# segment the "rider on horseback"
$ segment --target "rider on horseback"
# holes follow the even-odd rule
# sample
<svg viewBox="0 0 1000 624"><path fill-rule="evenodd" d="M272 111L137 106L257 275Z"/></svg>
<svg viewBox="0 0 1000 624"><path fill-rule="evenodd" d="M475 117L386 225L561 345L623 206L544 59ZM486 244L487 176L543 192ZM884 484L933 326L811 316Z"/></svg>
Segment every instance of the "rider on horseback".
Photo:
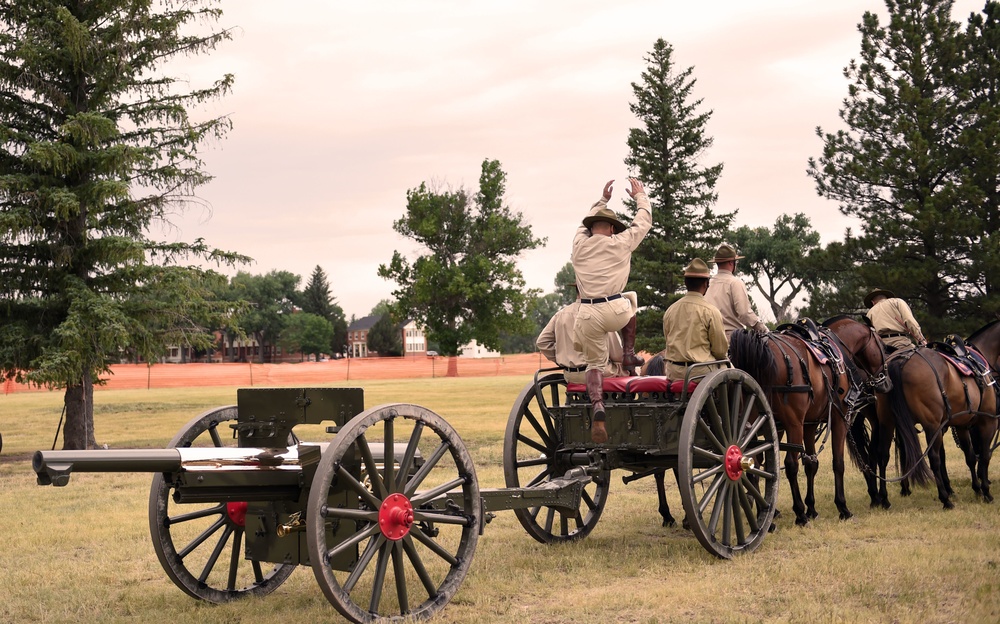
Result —
<svg viewBox="0 0 1000 624"><path fill-rule="evenodd" d="M911 348L915 346L925 346L927 342L922 333L919 325L906 302L896 296L889 290L877 288L869 293L864 300L865 306L870 308L867 314L868 318L885 345L889 353L897 350Z"/></svg>

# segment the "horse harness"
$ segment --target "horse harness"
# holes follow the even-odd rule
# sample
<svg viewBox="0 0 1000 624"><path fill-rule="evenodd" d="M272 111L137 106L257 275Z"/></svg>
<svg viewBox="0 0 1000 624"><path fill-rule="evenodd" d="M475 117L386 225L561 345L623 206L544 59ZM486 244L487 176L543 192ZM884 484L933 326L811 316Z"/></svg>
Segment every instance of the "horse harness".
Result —
<svg viewBox="0 0 1000 624"><path fill-rule="evenodd" d="M822 375L827 388L836 388L838 394L845 394L839 383L834 386L833 377L838 377L847 373L848 384L856 385L856 366L845 358L847 349L836 335L825 327L818 327L812 319L804 318L793 324L781 324L776 331L765 335L775 341L783 357L786 370L786 381L784 385L774 385L769 389L783 395L782 399L787 405L787 393L807 392L811 402L815 397L815 392L810 380L808 363L794 348L790 340L794 339L802 342L822 366ZM833 393L827 392L827 412L828 418L835 405L846 421L849 417L841 406L834 402ZM797 359L805 384L793 384L794 371L791 354Z"/></svg>
<svg viewBox="0 0 1000 624"><path fill-rule="evenodd" d="M966 345L959 336L951 334L942 342L931 343L926 347L937 352L962 375L962 383L966 404L970 409L960 412L953 412L943 383L937 371L920 349L916 348L896 351L889 360L903 360L897 365L903 367L915 354L924 360L934 375L936 383L944 405L946 416L942 428L946 427L954 417L967 414L984 415L996 418L996 414L989 414L973 408L966 378L972 377L980 391L980 406L985 390L992 385L996 389L997 384L990 367L983 356L973 348Z"/></svg>

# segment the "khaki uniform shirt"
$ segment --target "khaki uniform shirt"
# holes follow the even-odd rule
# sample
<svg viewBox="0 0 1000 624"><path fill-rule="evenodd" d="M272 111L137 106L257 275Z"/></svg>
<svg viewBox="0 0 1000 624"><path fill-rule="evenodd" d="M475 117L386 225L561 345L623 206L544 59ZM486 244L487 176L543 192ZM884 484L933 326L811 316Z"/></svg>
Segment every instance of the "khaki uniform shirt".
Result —
<svg viewBox="0 0 1000 624"><path fill-rule="evenodd" d="M593 236L587 227L579 226L573 241L571 258L581 298L599 298L621 293L624 289L629 278L631 255L648 232L652 225L651 206L648 197L645 193L638 193L634 198L638 206L631 225L624 231L609 237L601 235ZM601 209L607 207L607 201L601 198L591 209L587 216L595 214Z"/></svg>
<svg viewBox="0 0 1000 624"><path fill-rule="evenodd" d="M911 310L906 302L899 298L888 298L875 303L867 314L874 328L883 338L883 342L887 345L898 349L910 347L914 343L923 345L926 341L916 320L913 316ZM903 336L883 337L888 334L895 333L906 334Z"/></svg>
<svg viewBox="0 0 1000 624"><path fill-rule="evenodd" d="M765 325L752 310L745 284L730 271L726 270L719 270L711 280L705 298L721 312L727 340L734 330L746 327L762 331L766 329Z"/></svg>
<svg viewBox="0 0 1000 624"><path fill-rule="evenodd" d="M663 317L663 329L666 346L663 357L666 361L666 376L671 379L683 379L687 363L727 359L728 343L723 327L723 319L720 311L700 293L688 291L686 295L668 307ZM693 375L703 375L714 367L699 367L692 372Z"/></svg>
<svg viewBox="0 0 1000 624"><path fill-rule="evenodd" d="M540 353L557 365L569 368L582 368L586 366L585 356L574 347L574 326L580 303L574 302L558 311L549 321L536 340L536 345ZM629 375L622 366L623 349L620 337L616 332L608 332L607 337L607 346L609 353L609 364L604 370L605 376L616 377ZM563 372L567 381L573 383L585 383L585 371Z"/></svg>

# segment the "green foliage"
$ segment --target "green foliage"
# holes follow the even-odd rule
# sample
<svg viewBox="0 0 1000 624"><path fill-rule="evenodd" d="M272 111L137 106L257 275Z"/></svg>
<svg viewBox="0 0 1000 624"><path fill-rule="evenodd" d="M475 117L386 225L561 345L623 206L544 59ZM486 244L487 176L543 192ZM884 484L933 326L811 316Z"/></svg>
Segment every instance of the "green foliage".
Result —
<svg viewBox="0 0 1000 624"><path fill-rule="evenodd" d="M1000 130L996 85L1000 74L996 2L986 3L985 18L974 18L964 34L950 16L953 2L945 0L887 0L889 23L883 26L875 14L866 13L859 27L862 36L861 62L852 61L844 73L851 82L841 115L848 128L834 133L816 132L824 142L822 157L810 159L808 173L815 179L819 195L837 201L843 214L860 219L860 235L845 248L863 286L889 288L909 302L928 336L968 332L982 325L1000 306L993 276L1000 265L998 198L997 140Z"/></svg>
<svg viewBox="0 0 1000 624"><path fill-rule="evenodd" d="M460 347L473 339L491 349L499 349L501 332L527 331L528 323L525 315L532 292L524 290L525 282L515 262L521 252L535 248L544 242L532 235L530 226L522 224L522 216L503 204L506 176L497 160L483 160L479 190L472 199L465 189L438 191L430 190L425 183L407 192L407 208L404 216L393 224L397 232L421 244L428 252L411 263L397 250L389 264L378 267L379 276L396 282L394 311L399 318L411 318L425 327L429 341L437 343L443 355L457 355Z"/></svg>
<svg viewBox="0 0 1000 624"><path fill-rule="evenodd" d="M742 226L729 234L728 238L745 258L739 261L739 270L767 300L772 314L778 324L795 320L794 300L816 283L825 261L819 233L814 230L808 217L798 212L793 217L783 213L775 222L773 229L766 227L751 228Z"/></svg>
<svg viewBox="0 0 1000 624"><path fill-rule="evenodd" d="M401 331L397 323L394 322L390 314L383 314L376 322L368 332L368 347L370 351L376 353L381 356L399 356L403 355L403 351L401 337Z"/></svg>
<svg viewBox="0 0 1000 624"><path fill-rule="evenodd" d="M573 269L572 262L567 262L557 273L554 280L555 288L554 294L558 295L558 301L561 307L569 304L576 300L578 293L576 283L575 270Z"/></svg>
<svg viewBox="0 0 1000 624"><path fill-rule="evenodd" d="M231 33L206 29L222 13L209 1L158 4L110 0L99 2L0 2L0 297L0 372L42 385L85 391L84 403L91 403L89 384L123 356L155 360L168 344L203 345L211 341L211 330L226 323L231 306L213 299L210 282L218 277L197 265L202 263L232 265L248 260L244 256L212 249L199 240L192 243L163 243L148 238L149 228L192 200L195 189L212 178L203 171L198 149L206 140L222 138L232 125L226 116L199 121L188 116L188 109L223 96L233 84L229 74L213 84L187 91L184 82L157 72L161 64L177 55L210 51ZM75 408L76 399L67 412L67 432L88 418ZM93 441L69 440L65 444L78 447Z"/></svg>
<svg viewBox="0 0 1000 624"><path fill-rule="evenodd" d="M635 99L629 108L643 125L629 130L628 144L630 152L624 163L643 181L653 207L653 225L646 238L633 254L629 289L638 292L640 310L637 348L655 352L662 349L662 314L683 290L682 269L692 257L710 255L735 217L735 213L716 213L712 208L717 199L715 187L723 168L722 164L702 166L704 155L714 142L705 132L712 112L697 112L703 100L692 100L695 81L692 77L693 67L677 72L672 59L673 47L662 39L658 39L646 61L648 65L640 83L631 83ZM628 206L634 209L634 201L628 200Z"/></svg>
<svg viewBox="0 0 1000 624"><path fill-rule="evenodd" d="M287 271L272 271L264 275L254 275L241 271L231 279L228 299L243 303L245 310L235 321L241 330L252 336L260 346L259 357L262 363L267 347L276 344L288 318L293 315L299 277Z"/></svg>
<svg viewBox="0 0 1000 624"><path fill-rule="evenodd" d="M305 288L297 297L297 303L303 311L320 316L330 322L333 328L333 332L330 343L324 352L335 353L343 353L347 340L347 323L343 309L337 304L330 291L330 287L327 276L321 267L316 265Z"/></svg>
<svg viewBox="0 0 1000 624"><path fill-rule="evenodd" d="M320 355L329 351L334 332L334 325L324 317L306 312L293 313L285 319L284 327L279 336L278 344L285 352L290 353L300 352L306 355Z"/></svg>

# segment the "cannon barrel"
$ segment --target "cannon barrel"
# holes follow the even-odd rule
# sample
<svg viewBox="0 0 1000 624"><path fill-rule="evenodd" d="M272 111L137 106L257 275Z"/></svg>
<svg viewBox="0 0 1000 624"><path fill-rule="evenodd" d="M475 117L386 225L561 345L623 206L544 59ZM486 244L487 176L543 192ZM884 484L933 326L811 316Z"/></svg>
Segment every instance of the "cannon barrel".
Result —
<svg viewBox="0 0 1000 624"><path fill-rule="evenodd" d="M36 451L31 462L39 485L65 486L68 482L71 472L141 472L222 471L267 470L271 471L300 470L300 451L298 446L284 448L204 447L191 447L156 449L86 450ZM326 447L324 443L301 446L311 446Z"/></svg>

